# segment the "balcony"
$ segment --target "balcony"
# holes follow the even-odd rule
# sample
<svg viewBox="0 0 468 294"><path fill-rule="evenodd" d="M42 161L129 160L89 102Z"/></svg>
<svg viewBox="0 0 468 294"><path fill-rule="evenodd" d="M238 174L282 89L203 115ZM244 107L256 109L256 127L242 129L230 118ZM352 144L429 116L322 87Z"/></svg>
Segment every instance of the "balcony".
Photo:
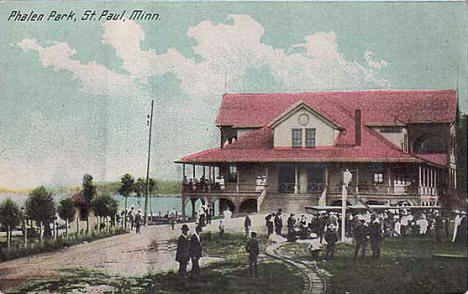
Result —
<svg viewBox="0 0 468 294"><path fill-rule="evenodd" d="M226 185L223 183L199 183L188 183L182 184L182 193L185 195L197 195L204 194L202 195L217 194L252 194L259 195L267 186L266 184L258 185L250 185L240 184L238 185L230 183Z"/></svg>

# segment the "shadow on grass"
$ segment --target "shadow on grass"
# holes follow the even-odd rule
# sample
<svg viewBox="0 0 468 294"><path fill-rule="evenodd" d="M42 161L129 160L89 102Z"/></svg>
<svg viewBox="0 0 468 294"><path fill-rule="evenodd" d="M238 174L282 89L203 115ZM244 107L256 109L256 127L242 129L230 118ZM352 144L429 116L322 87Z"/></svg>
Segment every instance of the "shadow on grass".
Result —
<svg viewBox="0 0 468 294"><path fill-rule="evenodd" d="M108 275L95 270L82 268L63 270L59 276L46 280L40 280L32 281L20 288L6 293L39 293L45 291L57 293L85 293L95 291L101 293L184 293L203 294L210 293L214 294L235 293L270 293L274 294L299 293L303 290L303 276L299 271L279 262L271 260L259 263L259 278L253 278L249 276L247 257L245 250L245 236L241 234L225 234L222 238L217 234L204 233L202 237L205 253L211 256L216 255L227 257L226 261L210 264L202 269L200 278L196 281L191 279L183 280L175 273L171 272L167 273L154 274L141 277L125 277ZM262 249L264 249L267 241L265 237L259 237Z"/></svg>

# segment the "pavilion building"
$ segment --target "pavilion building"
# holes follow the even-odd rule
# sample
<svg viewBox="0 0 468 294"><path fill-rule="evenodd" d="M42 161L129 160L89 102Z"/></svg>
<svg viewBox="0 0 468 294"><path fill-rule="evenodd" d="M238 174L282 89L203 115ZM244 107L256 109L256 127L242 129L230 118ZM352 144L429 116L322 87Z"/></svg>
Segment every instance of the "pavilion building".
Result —
<svg viewBox="0 0 468 294"><path fill-rule="evenodd" d="M352 174L350 204L355 204L358 199L369 204L437 205L439 200L456 189L456 163L455 150L456 140L457 94L455 90L424 90L410 91L387 90L336 92L290 93L224 94L215 124L220 130L220 146L186 156L175 162L183 164L184 185L182 191L183 212L189 200L194 204L198 198L212 206L218 202L221 210L228 206L233 212L275 210L280 207L286 211L303 211L306 205L341 205L343 172L349 170ZM203 174L196 175L196 166L202 166Z"/></svg>

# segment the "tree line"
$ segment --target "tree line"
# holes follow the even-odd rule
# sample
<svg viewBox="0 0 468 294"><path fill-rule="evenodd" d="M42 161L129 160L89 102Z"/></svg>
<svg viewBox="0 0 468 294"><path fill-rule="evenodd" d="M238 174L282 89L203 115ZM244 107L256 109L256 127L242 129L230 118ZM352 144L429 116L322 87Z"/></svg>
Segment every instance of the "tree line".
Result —
<svg viewBox="0 0 468 294"><path fill-rule="evenodd" d="M80 216L76 216L77 205L71 196L63 199L56 205L52 192L44 187L40 186L31 191L23 207L20 208L18 204L9 198L0 203L0 224L3 231L6 231L8 247L10 247L12 231L20 225L24 235L27 236L27 222L34 222L39 229L39 238L41 241L44 235L50 236L50 223L56 224L57 215L66 222L65 229L68 236L68 231L69 223L77 221ZM83 202L80 205L84 206L85 210L91 209L98 220L98 227L100 227L99 222L110 218L111 225L115 225L118 212L118 201L112 197L111 192L106 190L98 191L91 175L86 174L83 176L80 194ZM118 193L123 196L125 200L124 207L124 222L126 228L127 216L127 198L133 194L140 198L146 195L147 189L146 181L140 177L136 180L128 173L122 176ZM148 180L149 196L153 196L158 190L158 182L151 178ZM86 213L86 233L90 231L89 222L89 213Z"/></svg>

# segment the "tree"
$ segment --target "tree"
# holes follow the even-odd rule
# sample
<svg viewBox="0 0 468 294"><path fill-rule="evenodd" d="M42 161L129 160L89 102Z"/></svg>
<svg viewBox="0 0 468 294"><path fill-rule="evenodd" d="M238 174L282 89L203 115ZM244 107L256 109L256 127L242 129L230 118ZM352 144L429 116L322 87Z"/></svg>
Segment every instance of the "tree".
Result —
<svg viewBox="0 0 468 294"><path fill-rule="evenodd" d="M117 212L118 210L118 203L109 193L105 193L93 199L92 205L95 215L101 218L110 217L114 216Z"/></svg>
<svg viewBox="0 0 468 294"><path fill-rule="evenodd" d="M134 179L131 175L127 173L121 179L121 186L119 189L119 193L125 198L124 211L125 215L124 216L124 221L125 227L126 229L127 219L127 199L129 195L130 195L134 188Z"/></svg>
<svg viewBox="0 0 468 294"><path fill-rule="evenodd" d="M8 248L10 247L11 241L11 231L15 226L19 225L22 218L22 215L20 210L16 203L9 198L0 204L0 224L6 227Z"/></svg>
<svg viewBox="0 0 468 294"><path fill-rule="evenodd" d="M136 194L136 195L138 198L138 202L140 205L141 198L146 192L146 187L145 180L141 178L137 178L139 179L134 183L134 187L133 189Z"/></svg>
<svg viewBox="0 0 468 294"><path fill-rule="evenodd" d="M55 212L56 214L55 204L52 193L48 192L42 185L32 191L25 203L25 208L26 216L30 219L40 224L40 238L42 241L42 234L43 224L48 224L55 219Z"/></svg>
<svg viewBox="0 0 468 294"><path fill-rule="evenodd" d="M96 193L96 187L93 182L93 178L90 174L85 174L83 177L82 183L83 189L83 195L85 202L88 207L91 207L91 203ZM87 227L87 232L89 232L89 211L88 209L86 217Z"/></svg>
<svg viewBox="0 0 468 294"><path fill-rule="evenodd" d="M71 197L66 198L61 200L57 209L60 218L66 221L66 234L68 237L68 226L69 222L73 222L75 213L75 206L73 201Z"/></svg>

